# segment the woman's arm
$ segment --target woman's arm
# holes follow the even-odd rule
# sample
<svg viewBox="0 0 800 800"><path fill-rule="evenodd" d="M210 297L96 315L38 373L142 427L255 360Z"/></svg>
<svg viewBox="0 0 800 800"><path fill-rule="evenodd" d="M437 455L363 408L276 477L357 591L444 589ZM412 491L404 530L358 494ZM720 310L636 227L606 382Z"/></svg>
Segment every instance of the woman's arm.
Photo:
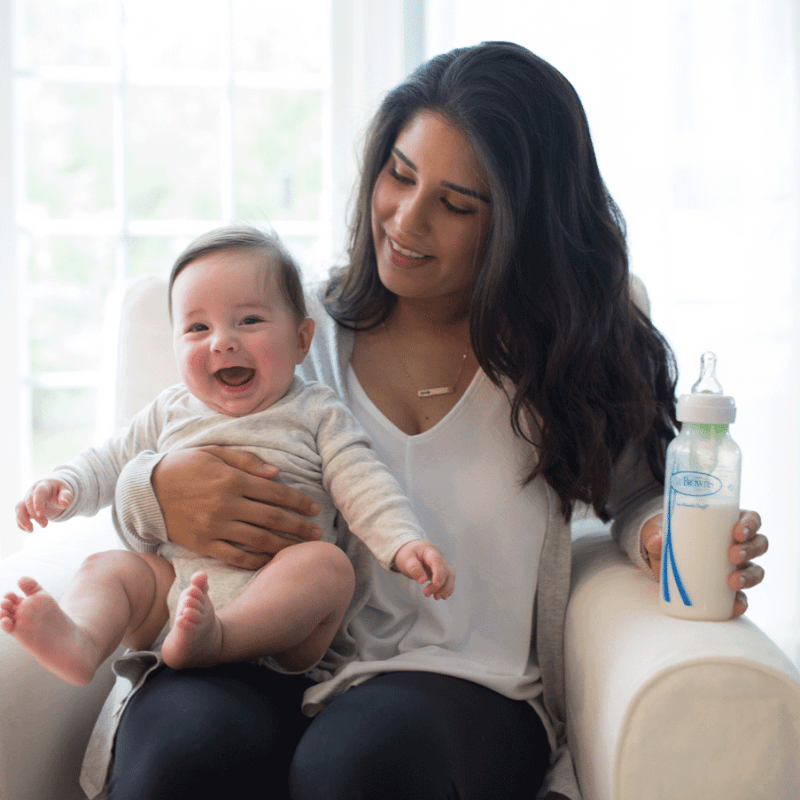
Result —
<svg viewBox="0 0 800 800"><path fill-rule="evenodd" d="M278 470L249 453L226 447L211 446L203 448L180 450L159 457L152 453L144 454L130 463L120 476L116 497L116 521L121 534L135 550L153 550L160 542L168 540L235 566L250 569L260 568L277 552L299 540L319 539L322 531L308 517L314 517L320 510L317 504L299 492L273 480Z"/></svg>

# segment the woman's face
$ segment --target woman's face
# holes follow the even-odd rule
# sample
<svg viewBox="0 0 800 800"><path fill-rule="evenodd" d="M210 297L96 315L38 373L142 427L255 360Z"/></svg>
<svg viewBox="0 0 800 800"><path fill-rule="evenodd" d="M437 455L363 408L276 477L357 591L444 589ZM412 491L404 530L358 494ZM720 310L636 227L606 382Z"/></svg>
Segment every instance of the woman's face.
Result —
<svg viewBox="0 0 800 800"><path fill-rule="evenodd" d="M484 173L465 134L433 112L423 112L412 119L398 135L389 158L379 174L372 196L372 228L380 280L387 289L402 298L417 299L452 298L462 301L469 297L480 264L490 219L490 201Z"/></svg>

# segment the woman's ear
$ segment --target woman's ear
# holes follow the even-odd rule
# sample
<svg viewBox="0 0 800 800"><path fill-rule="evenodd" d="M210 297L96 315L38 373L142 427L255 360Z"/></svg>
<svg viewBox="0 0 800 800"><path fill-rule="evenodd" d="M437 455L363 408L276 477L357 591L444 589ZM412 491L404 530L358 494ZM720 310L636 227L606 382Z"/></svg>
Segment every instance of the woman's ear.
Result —
<svg viewBox="0 0 800 800"><path fill-rule="evenodd" d="M300 324L298 328L298 337L297 364L301 364L308 353L313 337L315 329L315 323L313 319L309 318L305 318Z"/></svg>

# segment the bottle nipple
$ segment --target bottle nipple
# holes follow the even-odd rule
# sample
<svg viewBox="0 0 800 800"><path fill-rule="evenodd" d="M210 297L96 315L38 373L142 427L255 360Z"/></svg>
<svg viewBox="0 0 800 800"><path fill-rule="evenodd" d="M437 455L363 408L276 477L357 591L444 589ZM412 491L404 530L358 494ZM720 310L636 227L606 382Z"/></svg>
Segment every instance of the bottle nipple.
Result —
<svg viewBox="0 0 800 800"><path fill-rule="evenodd" d="M697 382L693 385L691 390L692 394L706 394L723 395L723 390L716 377L716 354L710 351L707 351L701 355L701 365L700 376Z"/></svg>

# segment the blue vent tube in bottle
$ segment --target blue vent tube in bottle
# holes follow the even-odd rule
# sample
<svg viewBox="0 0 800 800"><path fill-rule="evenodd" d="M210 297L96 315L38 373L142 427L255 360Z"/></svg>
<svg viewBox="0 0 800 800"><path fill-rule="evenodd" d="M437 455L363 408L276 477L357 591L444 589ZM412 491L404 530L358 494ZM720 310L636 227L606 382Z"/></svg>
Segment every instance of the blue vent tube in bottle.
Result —
<svg viewBox="0 0 800 800"><path fill-rule="evenodd" d="M701 375L690 394L681 395L677 405L677 418L682 423L680 433L669 445L666 458L664 529L660 584L660 606L662 611L673 616L697 620L726 620L732 616L735 593L728 585L728 577L735 568L728 559L729 548L734 544L732 531L739 517L739 497L741 462L741 451L729 434L728 427L736 418L734 398L723 394L715 374L716 356L708 351L701 358Z"/></svg>

